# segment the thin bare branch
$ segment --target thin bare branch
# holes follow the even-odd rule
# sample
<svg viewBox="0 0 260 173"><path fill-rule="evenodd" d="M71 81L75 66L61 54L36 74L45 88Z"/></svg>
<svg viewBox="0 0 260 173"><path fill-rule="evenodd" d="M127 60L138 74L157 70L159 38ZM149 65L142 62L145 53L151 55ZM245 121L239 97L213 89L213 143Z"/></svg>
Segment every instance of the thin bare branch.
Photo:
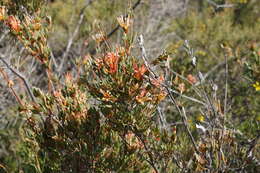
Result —
<svg viewBox="0 0 260 173"><path fill-rule="evenodd" d="M206 1L217 9L222 8L230 8L235 7L235 4L222 4L220 5L211 0L206 0Z"/></svg>
<svg viewBox="0 0 260 173"><path fill-rule="evenodd" d="M24 83L30 97L33 102L35 102L35 98L31 90L31 88L28 81L27 80L19 71L14 68L9 64L8 63L3 57L5 56L1 55L0 54L0 59L6 66L9 70L21 79Z"/></svg>
<svg viewBox="0 0 260 173"><path fill-rule="evenodd" d="M173 96L170 88L165 84L161 84L161 86L165 88L169 96L171 101L176 108L181 117L186 129L191 140L193 144L194 148L197 153L199 153L199 152L194 139L190 131L188 126L187 121L186 113L184 107L180 106L179 106L176 100ZM152 79L157 79L157 75L155 73L151 68L147 60L146 53L144 46L144 40L142 35L140 35L138 39L138 40L142 55L142 58L148 70L152 75ZM181 111L180 107L183 109Z"/></svg>
<svg viewBox="0 0 260 173"><path fill-rule="evenodd" d="M105 37L107 39L108 39L115 33L120 29L120 25L118 25L108 33ZM137 0L135 4L133 5L132 10L134 10L141 4L141 0ZM92 54L92 55L96 53L96 48L92 50L90 50L90 54ZM102 40L99 45L100 46L106 42L106 40ZM128 15L124 15L124 18L128 17Z"/></svg>
<svg viewBox="0 0 260 173"><path fill-rule="evenodd" d="M60 73L62 69L64 65L64 64L66 61L70 50L73 42L77 35L79 31L81 25L82 25L85 14L84 13L87 7L93 3L94 1L95 0L90 0L90 2L89 0L87 4L86 2L86 4L81 10L79 15L79 19L77 24L72 35L69 39L65 51L62 56L62 60L59 66L58 72L59 71Z"/></svg>

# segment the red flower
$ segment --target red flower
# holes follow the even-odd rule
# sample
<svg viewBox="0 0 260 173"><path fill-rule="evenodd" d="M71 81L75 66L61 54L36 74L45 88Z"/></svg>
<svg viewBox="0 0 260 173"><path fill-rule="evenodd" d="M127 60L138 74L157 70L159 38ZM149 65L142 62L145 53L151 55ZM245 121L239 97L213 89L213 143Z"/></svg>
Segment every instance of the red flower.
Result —
<svg viewBox="0 0 260 173"><path fill-rule="evenodd" d="M9 16L8 20L7 21L7 26L8 24L10 28L14 31L19 32L20 31L19 20L17 19L13 16Z"/></svg>
<svg viewBox="0 0 260 173"><path fill-rule="evenodd" d="M117 55L113 53L108 53L105 57L105 59L104 59L106 63L110 68L110 71L109 71L111 74L116 73L118 69L118 65L119 59L118 55Z"/></svg>
<svg viewBox="0 0 260 173"><path fill-rule="evenodd" d="M146 73L147 69L145 65L144 64L140 67L137 66L137 64L132 65L134 66L134 76L137 80L141 80L144 74Z"/></svg>

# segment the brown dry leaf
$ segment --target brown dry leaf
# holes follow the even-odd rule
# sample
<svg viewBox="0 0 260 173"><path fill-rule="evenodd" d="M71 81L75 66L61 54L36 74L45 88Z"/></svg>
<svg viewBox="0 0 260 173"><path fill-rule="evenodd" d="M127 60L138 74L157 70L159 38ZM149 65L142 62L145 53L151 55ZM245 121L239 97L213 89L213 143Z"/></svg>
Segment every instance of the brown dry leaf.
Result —
<svg viewBox="0 0 260 173"><path fill-rule="evenodd" d="M128 33L128 29L131 24L133 23L133 21L129 15L126 17L122 15L118 17L117 16L117 20L119 24L123 29L125 33Z"/></svg>
<svg viewBox="0 0 260 173"><path fill-rule="evenodd" d="M94 40L98 43L96 44L99 44L105 40L106 40L105 34L102 32L99 33L92 36L93 40Z"/></svg>
<svg viewBox="0 0 260 173"><path fill-rule="evenodd" d="M205 153L207 149L207 145L205 143L201 143L199 146L199 151L203 153Z"/></svg>
<svg viewBox="0 0 260 173"><path fill-rule="evenodd" d="M177 85L179 82L179 77L177 75L174 80L172 82L173 85Z"/></svg>
<svg viewBox="0 0 260 173"><path fill-rule="evenodd" d="M159 102L163 100L164 100L164 99L167 95L167 93L163 91L161 92L157 95L157 101Z"/></svg>
<svg viewBox="0 0 260 173"><path fill-rule="evenodd" d="M70 73L66 73L65 78L65 83L68 85L72 84L73 80L72 74Z"/></svg>
<svg viewBox="0 0 260 173"><path fill-rule="evenodd" d="M10 88L14 86L14 82L12 80L8 80L8 87Z"/></svg>
<svg viewBox="0 0 260 173"><path fill-rule="evenodd" d="M148 92L147 90L143 89L139 95L137 96L135 97L137 98L135 98L137 102L143 104L148 101L149 101L153 100L151 98L146 96Z"/></svg>

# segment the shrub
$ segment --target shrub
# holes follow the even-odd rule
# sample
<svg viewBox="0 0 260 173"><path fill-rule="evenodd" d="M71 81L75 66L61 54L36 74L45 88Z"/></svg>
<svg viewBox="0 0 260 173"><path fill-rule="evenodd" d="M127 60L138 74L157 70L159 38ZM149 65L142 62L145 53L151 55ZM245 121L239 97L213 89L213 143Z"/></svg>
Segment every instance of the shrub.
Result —
<svg viewBox="0 0 260 173"><path fill-rule="evenodd" d="M253 122L252 118L257 114L258 99L247 95L257 94L259 89L258 76L259 55L257 46L253 44L254 34L249 33L250 27L234 22L234 11L225 10L215 11L208 9L202 12L211 17L206 17L200 13L194 13L176 21L168 31L175 31L182 38L188 38L191 42L182 40L171 45L157 58L150 61L147 60L143 36L138 37L140 53L133 51L135 41L132 30L129 32L132 21L132 13L117 18L123 37L120 45L109 43L104 31L100 28L98 33L92 37L97 43L97 48L94 55L87 54L78 58L73 62L75 68L62 73L57 72L52 64L51 53L47 43L47 35L52 21L39 10L19 17L10 11L6 12L8 5L0 7L0 19L9 29L13 37L20 41L33 58L43 66L48 86L43 89L34 87L32 92L25 78L17 72L1 57L1 61L22 80L28 92L30 100L20 95L13 89L14 83L9 79L4 70L1 71L11 91L19 104L19 116L27 120L20 133L21 141L13 151L18 161L14 162L12 157L7 157L0 167L15 172L158 172L220 172L235 172L240 171L255 172L259 164L259 150L257 146L259 138L257 121ZM221 60L220 64L213 68L213 73L205 74L215 63L215 54ZM239 105L247 101L252 105L252 111ZM239 124L245 113L250 113L250 118ZM240 78L237 74L246 75L250 82ZM234 109L230 107L235 103L242 107ZM256 23L251 29L258 32ZM243 85L237 84L238 79L243 81ZM249 43L250 50L245 45L245 40ZM214 73L215 69L220 69L218 73ZM218 27L224 23L225 27ZM222 34L223 29L227 34ZM178 57L172 60L172 56ZM193 47L199 50L194 51Z"/></svg>

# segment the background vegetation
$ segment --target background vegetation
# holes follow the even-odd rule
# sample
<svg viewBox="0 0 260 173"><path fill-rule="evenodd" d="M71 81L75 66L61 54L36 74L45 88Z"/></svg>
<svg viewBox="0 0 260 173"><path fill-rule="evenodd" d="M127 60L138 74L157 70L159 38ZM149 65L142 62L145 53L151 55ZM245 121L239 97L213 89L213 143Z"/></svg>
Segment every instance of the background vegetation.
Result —
<svg viewBox="0 0 260 173"><path fill-rule="evenodd" d="M258 172L260 165L259 143L260 99L260 5L258 0L160 0L156 1L138 0L87 0L1 0L0 5L0 92L1 96L0 101L0 172L67 172L207 172Z"/></svg>

